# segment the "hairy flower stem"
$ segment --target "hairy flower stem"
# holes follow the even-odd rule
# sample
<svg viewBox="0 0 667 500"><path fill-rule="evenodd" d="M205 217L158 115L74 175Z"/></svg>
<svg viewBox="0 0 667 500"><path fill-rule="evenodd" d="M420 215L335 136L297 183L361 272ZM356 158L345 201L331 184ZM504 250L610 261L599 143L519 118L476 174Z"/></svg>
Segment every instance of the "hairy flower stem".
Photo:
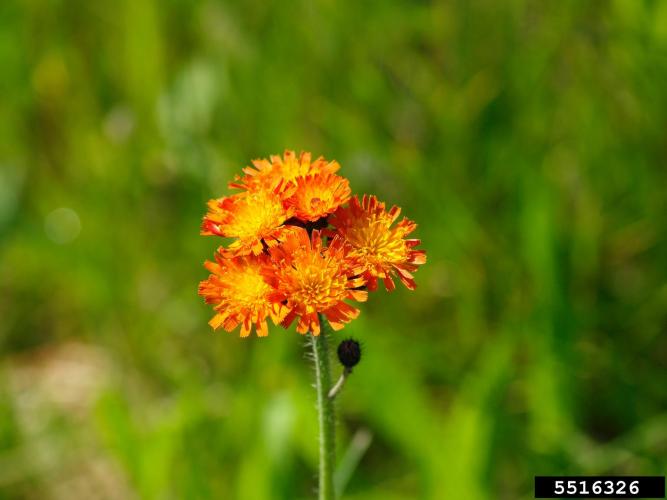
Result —
<svg viewBox="0 0 667 500"><path fill-rule="evenodd" d="M319 336L310 335L315 367L318 415L319 419L319 443L320 447L319 460L319 500L331 500L335 499L334 484L335 442L335 420L333 400L328 397L331 386L331 372L328 345L328 338L331 331L331 327L325 317L320 314L319 316L321 331Z"/></svg>

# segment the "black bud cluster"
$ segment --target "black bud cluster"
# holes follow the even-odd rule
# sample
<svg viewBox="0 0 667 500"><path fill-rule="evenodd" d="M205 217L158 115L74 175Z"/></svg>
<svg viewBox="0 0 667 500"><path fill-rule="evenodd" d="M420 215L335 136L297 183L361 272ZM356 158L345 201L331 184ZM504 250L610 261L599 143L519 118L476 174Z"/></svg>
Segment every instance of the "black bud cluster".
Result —
<svg viewBox="0 0 667 500"><path fill-rule="evenodd" d="M361 358L361 347L358 341L350 338L345 340L340 343L337 349L337 353L340 363L347 368L351 368L358 364Z"/></svg>

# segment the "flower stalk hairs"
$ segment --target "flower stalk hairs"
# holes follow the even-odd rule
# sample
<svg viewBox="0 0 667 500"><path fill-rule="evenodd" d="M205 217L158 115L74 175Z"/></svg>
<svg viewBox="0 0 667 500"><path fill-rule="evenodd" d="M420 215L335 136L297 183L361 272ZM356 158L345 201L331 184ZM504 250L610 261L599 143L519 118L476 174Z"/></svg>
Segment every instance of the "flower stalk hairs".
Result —
<svg viewBox="0 0 667 500"><path fill-rule="evenodd" d="M309 337L315 361L320 427L319 499L334 498L333 470L334 462L334 421L332 389L327 336L329 329L340 330L361 313L355 304L367 300L368 292L377 291L380 279L387 291L394 291L397 280L412 291L416 286L413 274L426 260L425 251L416 249L420 240L407 238L417 225L405 218L397 222L401 209L395 206L388 208L374 196L352 197L348 179L338 175L339 163L319 157L313 161L310 154L287 151L282 155L256 160L228 185L236 193L209 201L200 234L231 238L231 243L219 247L213 259L204 264L210 275L199 284L199 293L216 313L209 322L213 329L221 328L229 332L239 329L241 337L249 337L253 331L260 337L268 335L268 322L286 328L296 322L296 331ZM343 378L351 373L351 367L344 366Z"/></svg>

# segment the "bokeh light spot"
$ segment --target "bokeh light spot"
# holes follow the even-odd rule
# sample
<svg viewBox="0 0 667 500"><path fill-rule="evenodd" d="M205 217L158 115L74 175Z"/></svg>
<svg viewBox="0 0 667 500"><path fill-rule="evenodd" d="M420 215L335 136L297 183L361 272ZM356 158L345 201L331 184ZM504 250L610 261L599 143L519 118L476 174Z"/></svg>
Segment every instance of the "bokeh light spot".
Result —
<svg viewBox="0 0 667 500"><path fill-rule="evenodd" d="M71 242L76 239L80 232L81 228L80 218L76 212L70 208L62 207L52 211L46 216L45 221L44 228L47 235L52 241L58 244L66 244Z"/></svg>

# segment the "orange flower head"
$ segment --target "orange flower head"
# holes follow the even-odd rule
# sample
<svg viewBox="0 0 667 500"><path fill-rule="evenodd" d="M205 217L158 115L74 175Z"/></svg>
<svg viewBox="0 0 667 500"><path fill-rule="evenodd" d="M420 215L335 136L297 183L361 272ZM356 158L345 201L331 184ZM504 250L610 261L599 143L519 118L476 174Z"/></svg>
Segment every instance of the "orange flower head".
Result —
<svg viewBox="0 0 667 500"><path fill-rule="evenodd" d="M278 243L285 231L283 222L292 216L293 209L285 208L276 194L268 191L257 191L244 193L209 201L209 210L203 220L201 234L238 238L231 244L224 253L231 256L252 254L259 255L266 246L270 247Z"/></svg>
<svg viewBox="0 0 667 500"><path fill-rule="evenodd" d="M364 285L364 280L358 275L364 270L359 264L348 256L348 248L340 237L334 237L327 248L323 248L321 233L314 230L310 239L305 229L293 227L289 235L281 244L270 249L271 258L274 264L274 269L265 271L265 279L276 290L271 297L272 301L285 305L286 314L282 322L283 326L288 327L298 316L297 331L302 334L310 331L314 335L319 335L320 329L318 313L325 315L333 329L339 330L348 322L358 316L359 310L344 302L345 298L365 302L368 292L357 289Z"/></svg>
<svg viewBox="0 0 667 500"><path fill-rule="evenodd" d="M382 277L387 291L396 288L392 277L397 274L400 281L409 289L413 290L417 286L411 273L427 261L425 250L413 250L421 242L416 239L403 239L414 230L417 224L405 218L392 228L392 225L400 214L400 208L393 206L387 213L384 203L378 201L376 197L364 195L361 204L357 197L352 198L348 207L338 209L329 221L336 229L336 233L343 237L352 248L350 256L362 263L369 290L377 290L377 279Z"/></svg>
<svg viewBox="0 0 667 500"><path fill-rule="evenodd" d="M348 179L336 174L339 164L320 157L312 162L310 152L297 154L288 150L282 155L254 161L228 186L243 190L238 194L209 201L208 210L201 225L201 234L232 238L232 242L218 249L214 262L206 261L205 266L212 274L199 284L199 294L214 307L215 315L209 322L212 327L233 331L241 324L241 337L249 336L253 328L259 337L267 335L267 317L286 328L296 320L298 333L319 335L321 318L325 318L334 330L340 330L360 313L347 300L365 302L369 291L377 290L380 278L388 291L394 290L396 276L409 290L417 287L412 274L426 261L426 251L415 249L421 242L407 237L416 227L415 223L405 218L397 222L401 210L395 206L388 209L374 196L352 197Z"/></svg>
<svg viewBox="0 0 667 500"><path fill-rule="evenodd" d="M268 266L268 257L264 255L257 257L251 255L229 258L218 253L215 257L216 262L206 261L205 266L212 274L199 284L199 295L203 297L207 304L213 304L216 314L208 323L215 329L221 327L230 333L240 324L240 337L248 337L254 325L257 336L266 336L268 332L266 319L268 315L277 325L282 319L282 305L270 302L270 296L273 290L263 277L263 270Z"/></svg>
<svg viewBox="0 0 667 500"><path fill-rule="evenodd" d="M297 219L313 222L332 213L341 205L348 201L351 193L348 180L335 174L327 173L325 174L314 174L298 177L295 181L295 186L292 195L285 200L285 206L293 208Z"/></svg>
<svg viewBox="0 0 667 500"><path fill-rule="evenodd" d="M230 188L236 188L250 191L267 190L289 195L293 193L296 179L303 176L319 174L335 173L341 166L335 161L328 161L321 157L311 162L311 153L303 152L297 157L294 151L286 150L282 157L274 155L267 159L252 160L253 167L247 167L242 170L246 174L229 184Z"/></svg>

